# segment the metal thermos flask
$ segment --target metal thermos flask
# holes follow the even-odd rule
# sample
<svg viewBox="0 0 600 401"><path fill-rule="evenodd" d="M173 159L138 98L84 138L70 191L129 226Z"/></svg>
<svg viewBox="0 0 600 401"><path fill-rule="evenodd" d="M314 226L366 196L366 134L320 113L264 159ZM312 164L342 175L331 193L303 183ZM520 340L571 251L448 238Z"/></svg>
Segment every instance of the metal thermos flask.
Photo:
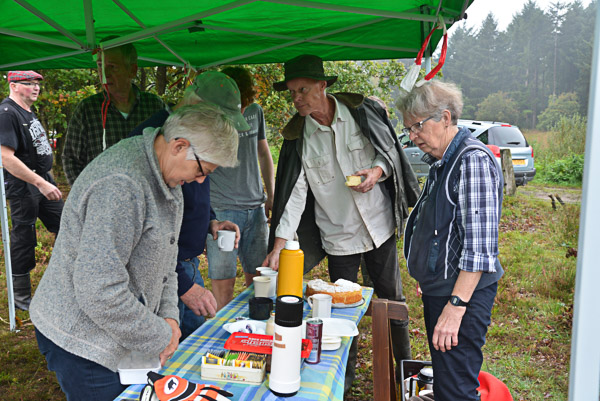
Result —
<svg viewBox="0 0 600 401"><path fill-rule="evenodd" d="M277 289L277 296L292 295L302 298L303 294L304 252L300 249L298 241L286 241L285 248L280 251Z"/></svg>

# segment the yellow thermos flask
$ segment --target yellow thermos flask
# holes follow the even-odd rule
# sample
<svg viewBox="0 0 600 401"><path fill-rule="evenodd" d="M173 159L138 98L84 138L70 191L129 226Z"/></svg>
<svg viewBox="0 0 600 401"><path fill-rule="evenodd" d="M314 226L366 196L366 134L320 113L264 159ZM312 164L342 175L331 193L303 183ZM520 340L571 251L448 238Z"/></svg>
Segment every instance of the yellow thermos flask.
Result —
<svg viewBox="0 0 600 401"><path fill-rule="evenodd" d="M303 251L300 249L298 241L286 241L285 247L280 251L277 290L277 296L286 295L293 295L303 298L303 281L304 255Z"/></svg>

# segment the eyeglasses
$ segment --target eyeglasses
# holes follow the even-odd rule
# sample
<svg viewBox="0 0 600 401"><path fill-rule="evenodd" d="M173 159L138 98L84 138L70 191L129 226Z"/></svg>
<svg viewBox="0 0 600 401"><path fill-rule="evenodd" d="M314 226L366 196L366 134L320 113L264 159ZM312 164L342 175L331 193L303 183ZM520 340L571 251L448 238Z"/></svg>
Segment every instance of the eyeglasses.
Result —
<svg viewBox="0 0 600 401"><path fill-rule="evenodd" d="M199 158L194 151L194 156L198 164L200 171L200 176L206 176L206 175L203 170L200 159Z"/></svg>
<svg viewBox="0 0 600 401"><path fill-rule="evenodd" d="M19 82L15 82L15 83L27 86L36 86L40 88L43 86L38 82L29 82L17 81Z"/></svg>
<svg viewBox="0 0 600 401"><path fill-rule="evenodd" d="M423 127L423 124L434 117L435 116L431 116L421 121L417 122L413 124L409 127L407 128L403 128L402 131L405 135L410 135L411 132L415 134L417 134L421 132Z"/></svg>

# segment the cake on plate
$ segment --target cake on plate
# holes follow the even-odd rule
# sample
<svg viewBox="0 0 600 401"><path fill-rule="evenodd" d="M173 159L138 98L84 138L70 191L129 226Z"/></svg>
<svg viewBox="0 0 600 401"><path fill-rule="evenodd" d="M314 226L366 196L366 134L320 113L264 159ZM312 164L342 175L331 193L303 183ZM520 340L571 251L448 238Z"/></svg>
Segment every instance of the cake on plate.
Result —
<svg viewBox="0 0 600 401"><path fill-rule="evenodd" d="M347 305L356 303L362 300L362 289L360 285L344 279L339 279L334 283L329 283L319 279L313 279L308 282L306 288L305 296L308 297L315 294L327 294L332 296L332 304L345 304Z"/></svg>

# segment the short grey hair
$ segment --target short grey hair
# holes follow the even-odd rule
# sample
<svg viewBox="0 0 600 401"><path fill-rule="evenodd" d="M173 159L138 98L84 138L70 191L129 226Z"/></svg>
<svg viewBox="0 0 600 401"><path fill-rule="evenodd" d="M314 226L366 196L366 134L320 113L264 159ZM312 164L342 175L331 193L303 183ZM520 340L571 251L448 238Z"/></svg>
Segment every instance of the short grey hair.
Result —
<svg viewBox="0 0 600 401"><path fill-rule="evenodd" d="M237 158L238 148L238 134L232 122L218 106L208 102L202 102L195 105L182 106L167 119L163 127L163 134L167 142L177 138L182 138L189 141L195 153L201 160L225 167L235 167L238 162Z"/></svg>
<svg viewBox="0 0 600 401"><path fill-rule="evenodd" d="M109 48L104 50L104 52L117 52L121 54L124 61L127 66L131 66L137 64L138 57L137 55L137 51L135 47L132 43L126 43L119 46ZM102 43L119 37L116 35L111 35L103 39L99 42Z"/></svg>
<svg viewBox="0 0 600 401"><path fill-rule="evenodd" d="M444 110L450 110L452 124L455 126L462 113L463 105L462 94L459 88L455 84L436 80L431 80L413 88L408 94L398 100L396 106L403 116L415 117L424 117L433 116L436 121L440 119Z"/></svg>

